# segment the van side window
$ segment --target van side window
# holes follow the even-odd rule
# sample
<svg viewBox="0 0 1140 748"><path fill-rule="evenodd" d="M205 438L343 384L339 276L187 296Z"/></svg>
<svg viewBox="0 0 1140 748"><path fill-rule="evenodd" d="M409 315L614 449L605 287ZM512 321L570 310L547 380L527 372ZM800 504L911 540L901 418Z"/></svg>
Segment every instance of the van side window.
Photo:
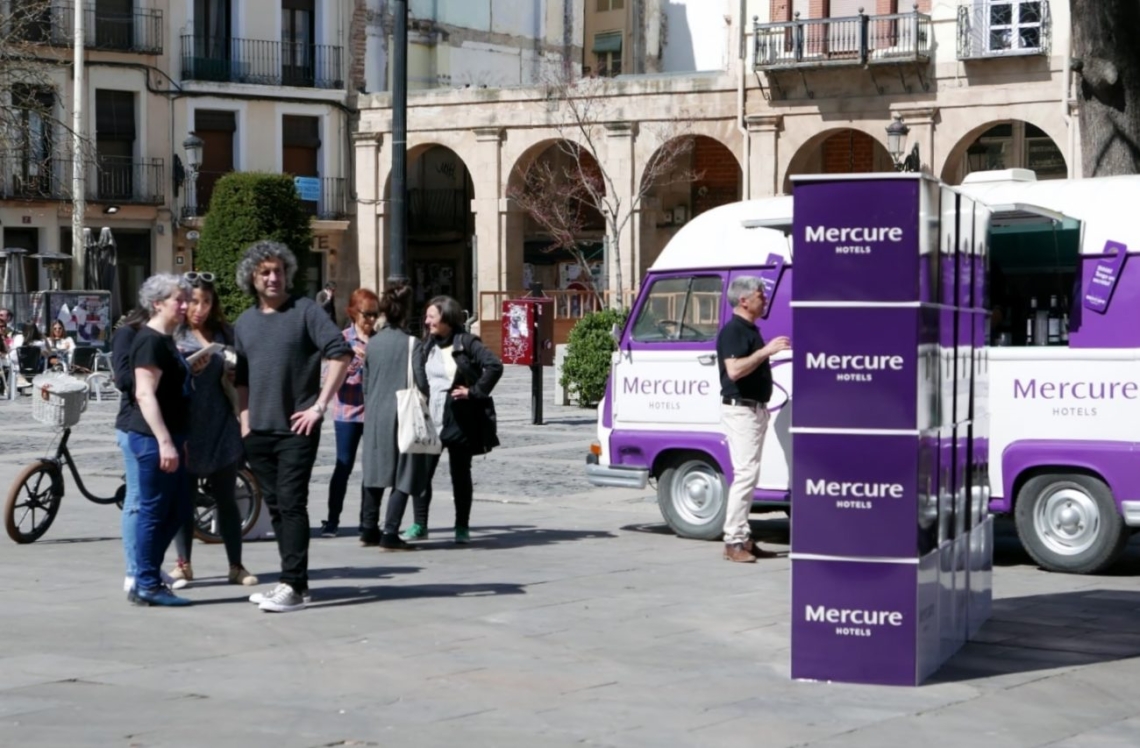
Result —
<svg viewBox="0 0 1140 748"><path fill-rule="evenodd" d="M632 340L639 342L655 342L678 341L698 342L714 340L718 332L724 280L719 276L661 278L654 281L647 291L632 329Z"/></svg>

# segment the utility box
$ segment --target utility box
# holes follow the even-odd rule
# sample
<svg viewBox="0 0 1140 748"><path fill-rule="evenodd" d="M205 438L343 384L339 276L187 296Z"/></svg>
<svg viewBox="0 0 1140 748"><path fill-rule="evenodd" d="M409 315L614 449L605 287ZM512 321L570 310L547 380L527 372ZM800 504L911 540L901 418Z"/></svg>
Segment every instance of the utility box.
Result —
<svg viewBox="0 0 1140 748"><path fill-rule="evenodd" d="M501 325L501 358L504 364L554 366L554 299L546 297L525 297L502 302Z"/></svg>

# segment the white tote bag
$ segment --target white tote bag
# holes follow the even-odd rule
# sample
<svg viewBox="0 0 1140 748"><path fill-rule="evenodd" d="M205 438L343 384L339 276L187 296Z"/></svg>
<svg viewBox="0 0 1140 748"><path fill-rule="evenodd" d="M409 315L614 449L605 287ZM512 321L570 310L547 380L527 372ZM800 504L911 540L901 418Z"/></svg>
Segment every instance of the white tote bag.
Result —
<svg viewBox="0 0 1140 748"><path fill-rule="evenodd" d="M407 387L397 391L398 450L402 454L422 454L439 455L442 450L442 445L437 431L431 419L428 401L415 385L412 364L415 339L409 336L407 379Z"/></svg>

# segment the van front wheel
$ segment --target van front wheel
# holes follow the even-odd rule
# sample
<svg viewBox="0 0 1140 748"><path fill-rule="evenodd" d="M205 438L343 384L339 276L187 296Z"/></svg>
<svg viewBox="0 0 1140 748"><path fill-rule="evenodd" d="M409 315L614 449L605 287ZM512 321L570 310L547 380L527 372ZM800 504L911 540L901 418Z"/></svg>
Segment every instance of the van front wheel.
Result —
<svg viewBox="0 0 1140 748"><path fill-rule="evenodd" d="M1118 511L1109 487L1098 478L1081 474L1049 474L1035 476L1025 483L1018 495L1015 509L1016 527L1024 548L1039 565L1050 571L1084 574L1096 573L1108 568L1119 558L1129 539L1130 533Z"/></svg>
<svg viewBox="0 0 1140 748"><path fill-rule="evenodd" d="M714 464L704 458L682 457L675 460L663 471L658 482L658 501L660 510L667 524L679 537L709 540L722 538L727 500L727 486L724 476Z"/></svg>

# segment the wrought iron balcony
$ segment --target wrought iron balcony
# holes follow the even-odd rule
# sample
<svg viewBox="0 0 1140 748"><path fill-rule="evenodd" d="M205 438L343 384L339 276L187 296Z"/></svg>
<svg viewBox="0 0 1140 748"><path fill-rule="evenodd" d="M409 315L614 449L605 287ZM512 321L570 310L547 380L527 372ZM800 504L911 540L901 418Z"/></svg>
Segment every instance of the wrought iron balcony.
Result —
<svg viewBox="0 0 1140 748"><path fill-rule="evenodd" d="M793 21L755 25L754 71L836 66L862 66L879 64L930 61L933 44L931 16L915 11L883 15L869 15L862 13L851 17L800 20L798 12Z"/></svg>
<svg viewBox="0 0 1140 748"><path fill-rule="evenodd" d="M346 179L339 177L318 177L319 190L315 200L308 200L304 198L314 196L306 192L302 192L301 196L307 211L311 215L319 220L336 220L345 218L348 214L346 195Z"/></svg>
<svg viewBox="0 0 1140 748"><path fill-rule="evenodd" d="M336 220L343 219L348 215L346 179L342 177L316 177L317 182L315 190L309 183L297 190L307 213L319 220ZM182 217L203 216L207 214L214 189L218 181L227 174L234 173L230 171L198 171L196 186L196 206L183 206ZM304 199L312 196L316 199Z"/></svg>
<svg viewBox="0 0 1140 748"><path fill-rule="evenodd" d="M182 81L214 81L276 86L293 86L324 89L341 89L345 87L342 62L342 48L338 46L206 36L184 35L182 39Z"/></svg>
<svg viewBox="0 0 1140 748"><path fill-rule="evenodd" d="M122 157L102 156L85 163L85 199L124 203L161 205L165 199L165 173L163 160L159 158L135 159ZM72 200L72 161L71 157L36 159L9 157L0 161L0 198L34 200Z"/></svg>
<svg viewBox="0 0 1140 748"><path fill-rule="evenodd" d="M97 8L94 4L86 3L84 9L85 48L101 50L132 52L159 55L163 53L163 11L158 9L137 9L127 12L113 12ZM18 19L18 33L25 41L68 47L73 45L75 2L68 0L59 0L44 6L29 17Z"/></svg>
<svg viewBox="0 0 1140 748"><path fill-rule="evenodd" d="M1015 56L1050 55L1052 28L1049 1L992 3L987 0L969 0L958 7L957 19L957 56L959 60L971 60Z"/></svg>

